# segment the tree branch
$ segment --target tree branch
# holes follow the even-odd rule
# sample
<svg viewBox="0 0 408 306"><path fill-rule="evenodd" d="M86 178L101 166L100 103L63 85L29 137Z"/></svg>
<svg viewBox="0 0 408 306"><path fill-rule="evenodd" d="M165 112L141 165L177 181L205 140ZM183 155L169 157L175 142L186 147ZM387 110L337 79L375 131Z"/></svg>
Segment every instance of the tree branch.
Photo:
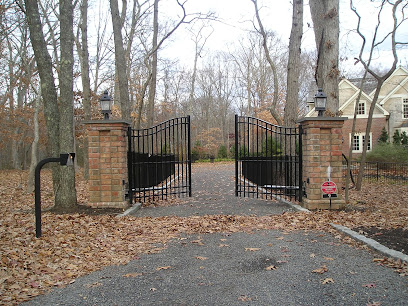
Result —
<svg viewBox="0 0 408 306"><path fill-rule="evenodd" d="M258 5L257 4L257 0L251 0L254 5L256 18L259 26L259 30L257 30L262 36L263 40L262 45L268 62L272 70L274 81L274 89L272 106L268 108L270 112L279 125L282 125L282 121L280 117L276 111L276 108L278 100L278 95L279 87L277 74L276 67L271 58L269 50L267 44L267 35L264 29L259 13Z"/></svg>

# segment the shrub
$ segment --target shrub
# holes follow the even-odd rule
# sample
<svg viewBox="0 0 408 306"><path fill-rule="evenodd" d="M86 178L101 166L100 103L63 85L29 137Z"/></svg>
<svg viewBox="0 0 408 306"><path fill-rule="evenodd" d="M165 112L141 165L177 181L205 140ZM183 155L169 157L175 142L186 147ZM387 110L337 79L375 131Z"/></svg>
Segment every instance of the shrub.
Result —
<svg viewBox="0 0 408 306"><path fill-rule="evenodd" d="M250 155L249 150L246 146L242 145L243 146L239 146L238 158L240 159L242 158L249 157ZM235 157L235 146L232 146L230 151L233 157Z"/></svg>
<svg viewBox="0 0 408 306"><path fill-rule="evenodd" d="M169 144L165 144L167 145L162 145L161 152L158 152L158 154L162 154L164 155L171 154L171 148Z"/></svg>
<svg viewBox="0 0 408 306"><path fill-rule="evenodd" d="M388 141L388 137L389 137L387 132L384 126L381 133L381 134L378 140L379 143L387 143Z"/></svg>
<svg viewBox="0 0 408 306"><path fill-rule="evenodd" d="M191 155L192 161L196 161L204 158L206 154L205 149L201 146L201 142L200 141L196 141L194 146L191 151Z"/></svg>
<svg viewBox="0 0 408 306"><path fill-rule="evenodd" d="M268 157L269 156L276 156L281 154L282 153L281 146L280 142L271 136L267 136L267 138L263 141L262 146L262 151L261 155L264 156Z"/></svg>
<svg viewBox="0 0 408 306"><path fill-rule="evenodd" d="M395 130L393 137L393 143L397 145L400 145L401 143L401 136L399 132L399 130Z"/></svg>
<svg viewBox="0 0 408 306"><path fill-rule="evenodd" d="M405 131L403 133L402 131L401 138L401 144L405 146L408 145L408 137Z"/></svg>
<svg viewBox="0 0 408 306"><path fill-rule="evenodd" d="M383 162L387 162L408 163L408 148L404 146L391 144L387 143L381 143L376 146L372 151L367 153L367 161Z"/></svg>
<svg viewBox="0 0 408 306"><path fill-rule="evenodd" d="M235 144L234 144L232 145L231 146L229 152L229 156L233 158L235 158Z"/></svg>
<svg viewBox="0 0 408 306"><path fill-rule="evenodd" d="M218 150L218 154L217 157L220 158L227 158L228 156L227 149L225 145L221 145Z"/></svg>

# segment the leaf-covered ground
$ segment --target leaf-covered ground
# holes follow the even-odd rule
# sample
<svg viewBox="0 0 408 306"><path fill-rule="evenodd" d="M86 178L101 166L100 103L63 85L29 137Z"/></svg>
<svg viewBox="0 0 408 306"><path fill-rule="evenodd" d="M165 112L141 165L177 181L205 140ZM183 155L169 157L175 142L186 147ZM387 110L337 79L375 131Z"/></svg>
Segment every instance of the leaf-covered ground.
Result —
<svg viewBox="0 0 408 306"><path fill-rule="evenodd" d="M363 227L367 228L372 227L387 229L399 228L408 230L408 203L403 200L408 198L408 186L366 185L361 192L353 191L351 204L346 211L334 212L326 211L286 213L279 216L236 216L214 215L186 217L172 217L144 218L130 217L116 218L114 214L106 215L87 214L88 210L84 210L80 213L59 215L48 212L43 213L43 235L41 239L35 238L35 227L33 210L34 202L34 195L25 192L27 175L26 171L0 171L0 304L16 304L46 291L56 286L62 286L74 281L79 276L87 274L106 266L124 264L144 253L159 252L169 240L181 234L254 231L259 229L308 230L329 231L340 237L328 224L332 222L352 228ZM52 206L52 194L49 171L43 169L41 186L43 207ZM77 181L78 198L80 203L87 203L87 186L78 174ZM396 263L385 259L379 263L392 266L402 275L408 275L408 268L406 264Z"/></svg>

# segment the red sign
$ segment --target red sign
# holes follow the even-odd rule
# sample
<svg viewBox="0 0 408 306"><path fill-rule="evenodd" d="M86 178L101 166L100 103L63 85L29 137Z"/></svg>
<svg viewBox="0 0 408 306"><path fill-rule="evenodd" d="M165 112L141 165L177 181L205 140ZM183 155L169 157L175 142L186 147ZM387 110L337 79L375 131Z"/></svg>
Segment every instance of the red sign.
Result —
<svg viewBox="0 0 408 306"><path fill-rule="evenodd" d="M322 192L326 194L334 194L336 192L337 188L336 184L334 182L330 181L327 181L323 183L321 187Z"/></svg>

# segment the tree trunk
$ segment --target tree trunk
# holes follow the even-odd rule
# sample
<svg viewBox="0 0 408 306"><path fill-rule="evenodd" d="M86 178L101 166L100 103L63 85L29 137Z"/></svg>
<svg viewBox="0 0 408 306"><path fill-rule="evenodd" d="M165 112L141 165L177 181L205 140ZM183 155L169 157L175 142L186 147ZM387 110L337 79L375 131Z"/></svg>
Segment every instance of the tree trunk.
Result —
<svg viewBox="0 0 408 306"><path fill-rule="evenodd" d="M301 48L301 44L303 32L303 0L293 0L293 7L292 26L289 46L289 53L287 73L287 88L286 101L284 115L284 125L290 127L295 127L298 115L299 86L300 64Z"/></svg>
<svg viewBox="0 0 408 306"><path fill-rule="evenodd" d="M46 123L48 140L48 154L54 157L59 156L60 151L59 144L59 113L57 101L57 89L56 91L52 67L52 61L47 49L47 45L43 35L37 1L35 0L25 0L26 16L30 32L30 38L36 60L41 83L41 94L44 104L44 115ZM58 192L59 188L59 167L53 167L53 177L54 193Z"/></svg>
<svg viewBox="0 0 408 306"><path fill-rule="evenodd" d="M367 74L367 68L364 73L363 77L360 83L360 89L359 93L355 102L354 114L353 119L352 128L350 136L350 140L351 140L349 149L348 158L347 168L346 172L345 189L345 200L347 204L349 201L349 186L351 177L350 175L352 158L353 154L353 140L356 128L357 119L358 107L359 102L360 102L362 91ZM370 62L371 60L371 54L370 56Z"/></svg>
<svg viewBox="0 0 408 306"><path fill-rule="evenodd" d="M60 88L60 149L61 153L66 153L75 152L74 141L74 124L73 120L74 116L73 109L73 63L74 65L73 50L74 39L73 32L73 7L72 0L60 0L60 45L61 49L60 62L60 67L61 71L59 80ZM71 210L77 205L75 185L75 167L61 167L60 188L55 198L55 209Z"/></svg>
<svg viewBox="0 0 408 306"><path fill-rule="evenodd" d="M327 96L327 101L326 110L333 114L337 114L339 106L339 89L338 91L339 75L338 59L339 53L339 0L310 0L309 4L314 27L315 38L318 55L315 76L318 88L322 88Z"/></svg>
<svg viewBox="0 0 408 306"><path fill-rule="evenodd" d="M118 4L118 0L110 0L110 4L114 36L115 54L115 63L120 94L120 103L121 113L122 119L130 120L131 116L130 111L129 92L128 85L127 72L125 52L123 45L122 32L121 34L122 26L122 22L119 13Z"/></svg>
<svg viewBox="0 0 408 306"><path fill-rule="evenodd" d="M197 42L196 41L195 55L194 59L193 70L191 80L191 84L189 96L187 112L190 116L192 112L192 107L194 102L195 94L195 86L197 71L197 65L199 53L198 50Z"/></svg>
<svg viewBox="0 0 408 306"><path fill-rule="evenodd" d="M91 91L90 87L89 66L88 38L87 31L87 22L88 4L88 0L82 0L81 7L80 6L81 14L81 21L79 26L81 34L81 43L79 43L79 36L78 39L77 48L81 66L81 78L83 90L83 96L84 118L86 120L91 120ZM85 137L84 142L84 178L87 179L89 178L88 147L88 139L89 138Z"/></svg>
<svg viewBox="0 0 408 306"><path fill-rule="evenodd" d="M38 94L35 100L34 107L34 116L33 120L34 126L34 138L32 143L31 152L31 161L29 171L27 186L27 192L30 193L34 192L35 169L38 162L38 153L39 131L39 127L38 116L40 107L41 97L41 86L38 93Z"/></svg>
<svg viewBox="0 0 408 306"><path fill-rule="evenodd" d="M153 126L154 118L154 108L156 91L157 73L157 67L158 55L157 57L158 50L157 46L158 42L158 6L159 0L155 0L154 3L153 29L153 35L152 50L154 50L152 56L151 77L149 87L148 105L147 114L147 122L149 127Z"/></svg>

